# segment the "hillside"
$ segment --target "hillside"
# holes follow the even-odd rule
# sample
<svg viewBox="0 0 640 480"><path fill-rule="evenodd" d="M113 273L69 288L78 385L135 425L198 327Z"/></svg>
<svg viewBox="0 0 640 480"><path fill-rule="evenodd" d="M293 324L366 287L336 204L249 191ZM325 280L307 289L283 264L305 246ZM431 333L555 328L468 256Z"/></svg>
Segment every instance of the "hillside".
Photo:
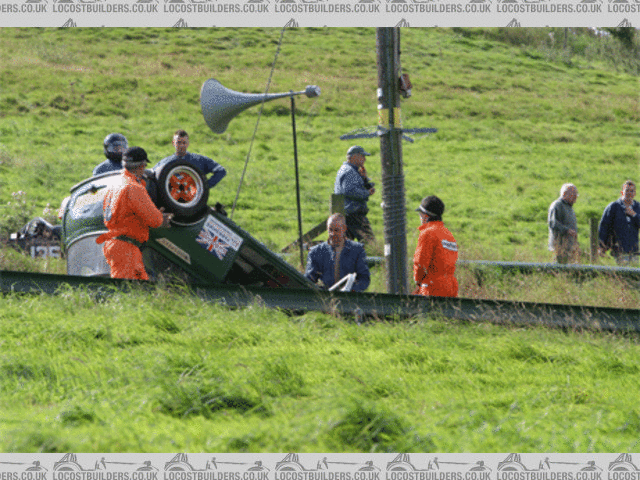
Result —
<svg viewBox="0 0 640 480"><path fill-rule="evenodd" d="M377 84L375 29L288 29L279 48L280 29L240 29L4 29L0 33L0 118L0 204L5 205L13 192L25 191L32 213L39 214L48 202L55 209L70 187L90 174L93 167L102 159L102 138L113 130L124 133L132 144L146 148L154 162L171 153L171 133L178 127L191 132L191 149L222 162L229 172L209 201L233 205L260 107L253 107L233 120L224 135L213 134L204 123L199 106L199 89L206 78L215 77L234 91L264 92L278 50L269 92L300 90L307 84L319 84L323 94L317 99L300 98L297 103L298 141L305 231L326 217L335 174L351 142L339 141L339 135L378 124L375 94ZM591 38L583 32L572 41L570 50L559 50L545 40L544 29L402 29L401 39L403 71L410 74L414 86L412 97L403 101L403 124L407 127L437 127L438 133L403 145L410 249L415 243L414 205L426 194L438 194L447 204L445 220L460 242L463 258L546 260L546 210L564 182L575 182L581 193L576 207L583 249L588 247L588 218L599 217L605 205L616 198L623 180L640 174L637 125L640 115L636 76L615 69L600 56L586 54L608 39ZM289 102L285 99L266 103L233 219L276 250L293 240L297 232ZM374 139L358 141L374 154L367 164L370 175L380 183L379 142ZM379 192L372 200L370 216L379 239L383 239ZM536 31L539 45L530 45Z"/></svg>

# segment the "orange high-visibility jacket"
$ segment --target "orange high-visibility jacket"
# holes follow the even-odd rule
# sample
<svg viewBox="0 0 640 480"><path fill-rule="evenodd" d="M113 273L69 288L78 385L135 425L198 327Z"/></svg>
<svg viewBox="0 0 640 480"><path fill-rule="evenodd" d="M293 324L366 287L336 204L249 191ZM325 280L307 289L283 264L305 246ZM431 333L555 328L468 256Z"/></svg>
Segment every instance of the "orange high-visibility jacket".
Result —
<svg viewBox="0 0 640 480"><path fill-rule="evenodd" d="M134 239L142 243L146 242L149 237L149 228L156 228L161 226L163 219L162 213L152 202L146 190L144 180L138 181L135 176L125 169L121 175L121 182L109 188L103 202L104 222L109 231L97 238L97 243L102 243L107 240L123 235Z"/></svg>
<svg viewBox="0 0 640 480"><path fill-rule="evenodd" d="M458 247L454 237L441 221L431 221L418 227L420 232L414 258L414 281L419 284L418 294L430 296L456 297L458 293L458 282L454 275L456 262L458 257Z"/></svg>

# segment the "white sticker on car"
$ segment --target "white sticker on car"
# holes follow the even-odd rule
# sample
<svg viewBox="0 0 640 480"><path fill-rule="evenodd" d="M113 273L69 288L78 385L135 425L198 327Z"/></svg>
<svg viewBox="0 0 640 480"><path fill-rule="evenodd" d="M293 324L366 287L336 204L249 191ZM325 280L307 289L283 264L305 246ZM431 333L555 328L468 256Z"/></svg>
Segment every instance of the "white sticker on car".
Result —
<svg viewBox="0 0 640 480"><path fill-rule="evenodd" d="M238 251L243 241L242 237L238 235L212 216L209 215L195 241L201 246L221 260L226 256L229 248Z"/></svg>
<svg viewBox="0 0 640 480"><path fill-rule="evenodd" d="M186 252L170 241L163 237L155 240L164 247L186 263L191 265L190 255Z"/></svg>

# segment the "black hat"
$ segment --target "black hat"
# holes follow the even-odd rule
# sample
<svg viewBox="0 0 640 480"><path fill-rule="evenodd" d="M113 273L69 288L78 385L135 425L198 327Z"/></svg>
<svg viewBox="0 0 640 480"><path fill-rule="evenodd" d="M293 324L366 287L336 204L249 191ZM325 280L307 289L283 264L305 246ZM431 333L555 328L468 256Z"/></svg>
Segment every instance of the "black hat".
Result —
<svg viewBox="0 0 640 480"><path fill-rule="evenodd" d="M354 155L359 154L366 156L370 156L371 154L365 151L366 150L362 147L357 145L353 145L355 146L350 147L347 153L347 157L350 157Z"/></svg>
<svg viewBox="0 0 640 480"><path fill-rule="evenodd" d="M122 161L125 167L137 167L141 165L145 165L149 162L146 151L140 147L135 146L129 148L124 152Z"/></svg>
<svg viewBox="0 0 640 480"><path fill-rule="evenodd" d="M414 210L433 217L440 217L444 212L445 206L441 199L436 196L426 196L422 201L418 208Z"/></svg>

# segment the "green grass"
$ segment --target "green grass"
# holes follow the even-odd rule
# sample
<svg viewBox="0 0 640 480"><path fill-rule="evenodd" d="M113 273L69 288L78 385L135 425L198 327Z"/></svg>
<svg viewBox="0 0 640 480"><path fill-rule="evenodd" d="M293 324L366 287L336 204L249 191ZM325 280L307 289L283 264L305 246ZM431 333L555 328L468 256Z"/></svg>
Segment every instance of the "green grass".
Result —
<svg viewBox="0 0 640 480"><path fill-rule="evenodd" d="M4 451L97 451L102 452L143 451L339 452L532 451L631 451L638 440L640 416L635 400L638 394L637 338L597 333L561 332L535 328L526 329L421 318L399 324L376 322L362 326L335 317L313 313L296 317L256 307L235 311L201 302L182 291L116 294L98 303L84 292L62 292L62 298L6 296L2 301L0 380L0 447Z"/></svg>

